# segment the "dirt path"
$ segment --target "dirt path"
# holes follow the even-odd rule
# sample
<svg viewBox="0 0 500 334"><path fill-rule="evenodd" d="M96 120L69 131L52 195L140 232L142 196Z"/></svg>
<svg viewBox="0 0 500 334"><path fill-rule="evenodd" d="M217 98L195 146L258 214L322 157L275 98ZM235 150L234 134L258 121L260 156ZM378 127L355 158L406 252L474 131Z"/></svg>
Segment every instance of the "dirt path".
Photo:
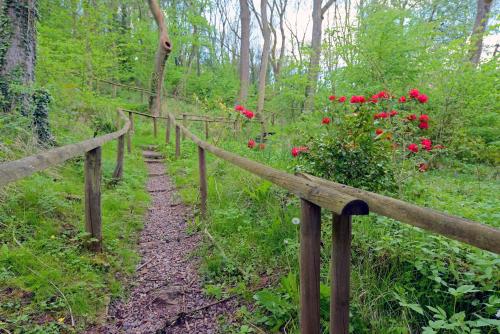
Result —
<svg viewBox="0 0 500 334"><path fill-rule="evenodd" d="M88 333L129 333L133 334L152 333L220 333L217 320L221 317L230 321L236 306L233 300L217 303L205 297L201 291L201 283L197 272L200 261L191 255L201 238L198 234L186 234L186 224L191 217L190 208L182 204L176 194L174 185L166 174L164 164L161 160L154 162L158 154L151 151L144 151L145 161L147 161L150 176L147 187L152 197L152 202L147 215L145 227L140 236L139 249L142 259L131 287L128 301L114 301L110 306L106 324Z"/></svg>

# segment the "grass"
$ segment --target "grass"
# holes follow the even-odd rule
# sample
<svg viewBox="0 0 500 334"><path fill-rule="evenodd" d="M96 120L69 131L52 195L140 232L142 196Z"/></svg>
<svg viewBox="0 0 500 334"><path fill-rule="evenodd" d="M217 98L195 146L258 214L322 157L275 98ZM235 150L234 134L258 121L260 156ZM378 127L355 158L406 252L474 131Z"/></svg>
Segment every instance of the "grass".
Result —
<svg viewBox="0 0 500 334"><path fill-rule="evenodd" d="M500 305L498 279L500 272L500 257L377 215L354 219L353 234L353 254L351 324L354 333L410 333L424 331L428 333L494 333L500 325L494 316ZM271 333L286 328L287 332L298 332L297 306L298 296L298 227L291 223L293 217L299 217L298 198L209 154L207 160L209 195L209 220L199 225L200 229L207 228L215 241L207 240L202 251L205 260L201 269L207 286L219 293L245 285L243 294L253 307L249 312L245 307L238 313L241 324L236 326L225 324L225 331L233 333L255 332L258 326ZM498 204L495 199L500 185L496 169L488 166L448 163L439 169L416 175L406 185L402 195L405 200L498 227ZM228 132L218 146L284 170L293 170L294 162L289 153L290 144L294 139L290 129L279 129L280 136L275 136L263 151L246 149L246 141L252 133L259 133L256 128L235 139ZM184 200L196 207L198 203L198 180L196 147L192 142L182 142L182 156L179 160L169 159L168 168L178 186L182 187L181 194ZM327 332L329 290L330 218L328 213L324 213L322 237L321 270L322 321L324 332ZM252 293L256 286L261 286L263 282L272 282L272 288ZM201 134L203 129L192 124L194 131Z"/></svg>

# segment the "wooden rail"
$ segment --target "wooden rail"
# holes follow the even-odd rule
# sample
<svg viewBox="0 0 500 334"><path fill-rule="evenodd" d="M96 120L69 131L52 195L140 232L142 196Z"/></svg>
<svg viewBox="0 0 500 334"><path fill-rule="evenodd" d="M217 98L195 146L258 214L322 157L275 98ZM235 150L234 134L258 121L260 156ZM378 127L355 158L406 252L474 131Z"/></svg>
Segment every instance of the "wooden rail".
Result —
<svg viewBox="0 0 500 334"><path fill-rule="evenodd" d="M118 113L119 117L124 121L124 126L118 131L98 137L90 139L77 143L56 148L34 155L17 160L0 164L0 187L21 179L43 170L60 164L75 157L85 155L84 173L85 175L85 224L86 230L94 241L90 243L90 249L97 252L102 251L102 238L101 227L102 223L101 214L101 147L106 143L118 138L117 159L113 177L116 181L122 180L123 172L123 168L125 135L128 134L131 124L130 120L126 117L123 111L119 108Z"/></svg>
<svg viewBox="0 0 500 334"><path fill-rule="evenodd" d="M167 117L167 124L175 127L175 157L179 158L181 154L181 134L192 140L198 146L200 186L200 212L203 220L207 214L206 151L247 171L271 182L297 195L301 200L300 253L300 333L305 334L320 334L319 288L321 217L321 208L332 211L332 230L331 279L330 334L349 334L349 302L352 228L352 215L366 215L370 211L439 234L485 250L500 254L500 230L490 226L415 205L388 197L340 184L305 174L293 175L264 165L221 149L199 138L188 130L185 125L177 122L179 120L185 121L187 117L177 118L170 113Z"/></svg>

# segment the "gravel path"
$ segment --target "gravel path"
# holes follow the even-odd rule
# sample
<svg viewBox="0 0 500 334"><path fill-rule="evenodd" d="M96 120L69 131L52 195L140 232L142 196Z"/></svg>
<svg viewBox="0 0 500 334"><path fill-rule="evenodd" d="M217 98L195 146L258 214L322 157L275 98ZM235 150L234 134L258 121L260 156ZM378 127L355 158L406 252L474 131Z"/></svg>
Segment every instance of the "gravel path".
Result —
<svg viewBox="0 0 500 334"><path fill-rule="evenodd" d="M191 254L201 240L200 234L186 234L186 223L191 217L190 208L181 203L175 191L175 187L165 172L164 163L147 162L150 175L147 187L153 199L147 215L145 227L140 236L139 249L142 259L131 287L127 301L118 300L110 304L106 324L90 330L88 334L107 333L128 333L132 334L153 333L220 333L218 327L219 317L231 322L237 302L233 300L217 302L204 296L201 290L201 283L198 274L199 260ZM144 151L144 156L156 155L151 151Z"/></svg>

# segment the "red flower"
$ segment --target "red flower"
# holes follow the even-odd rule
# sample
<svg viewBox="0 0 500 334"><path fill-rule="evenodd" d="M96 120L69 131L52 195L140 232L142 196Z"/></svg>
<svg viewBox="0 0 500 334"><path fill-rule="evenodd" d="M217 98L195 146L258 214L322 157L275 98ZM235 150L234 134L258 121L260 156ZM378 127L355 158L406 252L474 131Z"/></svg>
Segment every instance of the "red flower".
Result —
<svg viewBox="0 0 500 334"><path fill-rule="evenodd" d="M420 94L420 92L416 89L411 89L409 92L409 96L412 98L417 98Z"/></svg>
<svg viewBox="0 0 500 334"><path fill-rule="evenodd" d="M419 171L421 172L423 172L427 171L428 167L428 164L424 163L420 163L419 166Z"/></svg>
<svg viewBox="0 0 500 334"><path fill-rule="evenodd" d="M297 147L293 147L291 151L291 153L293 157L297 157L300 151L299 150Z"/></svg>
<svg viewBox="0 0 500 334"><path fill-rule="evenodd" d="M329 96L329 100L333 102L334 101L336 97L334 95L330 95L332 96Z"/></svg>
<svg viewBox="0 0 500 334"><path fill-rule="evenodd" d="M417 119L417 118L415 114L410 114L412 115L408 115L407 118L408 120L413 121Z"/></svg>
<svg viewBox="0 0 500 334"><path fill-rule="evenodd" d="M378 113L374 115L374 119L388 118L389 116L389 114L385 112L380 112L382 113Z"/></svg>
<svg viewBox="0 0 500 334"><path fill-rule="evenodd" d="M381 130L383 129L377 128L375 132L377 136L378 135L379 135L383 133L385 131Z"/></svg>
<svg viewBox="0 0 500 334"><path fill-rule="evenodd" d="M398 101L400 103L405 103L406 101L406 97L405 96L401 96Z"/></svg>
<svg viewBox="0 0 500 334"><path fill-rule="evenodd" d="M342 103L346 101L346 97L345 96L341 96L338 100L338 102Z"/></svg>
<svg viewBox="0 0 500 334"><path fill-rule="evenodd" d="M418 94L417 100L421 103L423 104L428 102L428 96L424 94L420 94L419 96Z"/></svg>
<svg viewBox="0 0 500 334"><path fill-rule="evenodd" d="M252 149L254 148L256 144L254 140L252 139L250 139L247 144L248 148Z"/></svg>
<svg viewBox="0 0 500 334"><path fill-rule="evenodd" d="M235 110L239 112L244 111L244 107L241 105L236 105L235 108Z"/></svg>
<svg viewBox="0 0 500 334"><path fill-rule="evenodd" d="M408 145L408 150L414 153L417 153L419 149L417 144L411 143L413 144Z"/></svg>
<svg viewBox="0 0 500 334"><path fill-rule="evenodd" d="M352 96L350 100L350 103L364 103L366 102L366 98L363 96Z"/></svg>
<svg viewBox="0 0 500 334"><path fill-rule="evenodd" d="M392 110L389 115L391 116L389 117L393 117L397 115L399 113L395 110Z"/></svg>
<svg viewBox="0 0 500 334"><path fill-rule="evenodd" d="M249 110L244 110L242 113L243 115L249 119L251 119L255 116L253 112Z"/></svg>
<svg viewBox="0 0 500 334"><path fill-rule="evenodd" d="M378 103L378 94L373 95L370 99L370 102L374 103Z"/></svg>
<svg viewBox="0 0 500 334"><path fill-rule="evenodd" d="M421 141L422 148L423 148L428 151L430 151L432 148L432 141L430 139L424 138Z"/></svg>
<svg viewBox="0 0 500 334"><path fill-rule="evenodd" d="M324 117L322 120L322 124L329 124L331 120L329 117Z"/></svg>
<svg viewBox="0 0 500 334"><path fill-rule="evenodd" d="M378 98L383 99L389 99L389 97L390 97L388 92L384 91L382 91L378 93L377 96Z"/></svg>
<svg viewBox="0 0 500 334"><path fill-rule="evenodd" d="M419 128L423 130L428 129L429 127L428 123L423 121L421 121L419 125Z"/></svg>
<svg viewBox="0 0 500 334"><path fill-rule="evenodd" d="M419 121L424 122L428 122L429 120L429 116L425 114L422 114L421 116L420 114Z"/></svg>
<svg viewBox="0 0 500 334"><path fill-rule="evenodd" d="M262 150L266 149L265 148L265 144L264 143L260 143L259 145L259 149Z"/></svg>

